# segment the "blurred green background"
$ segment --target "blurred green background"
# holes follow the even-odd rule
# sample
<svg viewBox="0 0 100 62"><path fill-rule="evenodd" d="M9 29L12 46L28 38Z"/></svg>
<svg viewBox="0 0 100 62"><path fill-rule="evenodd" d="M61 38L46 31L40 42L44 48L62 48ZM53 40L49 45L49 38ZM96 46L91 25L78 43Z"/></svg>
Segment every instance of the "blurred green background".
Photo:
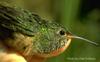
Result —
<svg viewBox="0 0 100 62"><path fill-rule="evenodd" d="M24 8L29 10L39 15L44 19L49 20L53 20L59 23L64 25L67 28L73 33L79 36L81 36L88 39L93 40L95 42L96 42L100 43L100 4L99 0L0 0L0 2L8 2L9 4ZM65 52L60 55L56 57L49 58L47 61L48 62L100 62L100 47L97 47L88 43L85 43L87 42L81 40L73 39L72 42L69 47Z"/></svg>

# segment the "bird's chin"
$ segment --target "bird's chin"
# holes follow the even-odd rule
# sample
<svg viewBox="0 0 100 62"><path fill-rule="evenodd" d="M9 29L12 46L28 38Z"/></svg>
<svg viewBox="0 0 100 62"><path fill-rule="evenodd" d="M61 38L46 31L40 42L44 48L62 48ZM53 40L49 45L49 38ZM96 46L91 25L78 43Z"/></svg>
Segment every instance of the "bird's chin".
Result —
<svg viewBox="0 0 100 62"><path fill-rule="evenodd" d="M48 54L35 54L38 56L47 58L50 57L57 56L62 53L67 49L71 42L71 39L68 39L67 44L66 42L65 46L62 47Z"/></svg>

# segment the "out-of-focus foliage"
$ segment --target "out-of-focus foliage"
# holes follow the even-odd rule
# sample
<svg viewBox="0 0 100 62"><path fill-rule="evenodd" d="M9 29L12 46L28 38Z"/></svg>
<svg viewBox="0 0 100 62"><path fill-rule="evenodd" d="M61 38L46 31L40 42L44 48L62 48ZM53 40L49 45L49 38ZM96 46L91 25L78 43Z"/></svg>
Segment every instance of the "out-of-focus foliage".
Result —
<svg viewBox="0 0 100 62"><path fill-rule="evenodd" d="M35 13L39 14L42 18L49 20L54 20L61 24L62 24L71 31L71 32L80 36L82 36L86 38L90 39L96 42L96 41L100 43L100 4L99 0L0 0L1 2L5 2L5 1L13 5L19 6L34 12ZM48 59L48 61L46 62L100 62L100 47L97 47L88 43L85 43L85 41L73 39L71 44L67 50L63 53L60 55L59 56Z"/></svg>

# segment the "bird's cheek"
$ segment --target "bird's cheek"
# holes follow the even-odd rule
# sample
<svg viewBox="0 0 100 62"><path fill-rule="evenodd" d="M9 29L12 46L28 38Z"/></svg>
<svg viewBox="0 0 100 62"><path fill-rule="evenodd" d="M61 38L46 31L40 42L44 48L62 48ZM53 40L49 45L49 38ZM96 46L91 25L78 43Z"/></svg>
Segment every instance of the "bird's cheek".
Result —
<svg viewBox="0 0 100 62"><path fill-rule="evenodd" d="M62 47L57 50L54 51L49 54L52 56L56 56L62 53L67 49L71 42L71 39L68 39L67 44L66 42L65 46Z"/></svg>
<svg viewBox="0 0 100 62"><path fill-rule="evenodd" d="M57 56L62 53L67 49L71 42L71 39L68 39L67 43L65 44L66 45L56 50L51 52L48 54L37 54L38 56L47 58L50 57Z"/></svg>

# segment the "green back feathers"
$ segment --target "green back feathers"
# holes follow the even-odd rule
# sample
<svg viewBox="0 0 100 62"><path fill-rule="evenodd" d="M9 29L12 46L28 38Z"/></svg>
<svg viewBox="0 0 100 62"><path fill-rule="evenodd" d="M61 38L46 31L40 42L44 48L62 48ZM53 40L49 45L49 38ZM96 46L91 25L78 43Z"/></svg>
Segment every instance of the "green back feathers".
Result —
<svg viewBox="0 0 100 62"><path fill-rule="evenodd" d="M36 29L34 28L37 28L37 22L35 21L36 17L34 16L35 15L30 12L26 10L18 8L11 7L2 5L0 5L0 26L1 26L8 29L15 31L20 32L24 34L30 35L31 36L35 34L33 33L37 31L35 31Z"/></svg>

